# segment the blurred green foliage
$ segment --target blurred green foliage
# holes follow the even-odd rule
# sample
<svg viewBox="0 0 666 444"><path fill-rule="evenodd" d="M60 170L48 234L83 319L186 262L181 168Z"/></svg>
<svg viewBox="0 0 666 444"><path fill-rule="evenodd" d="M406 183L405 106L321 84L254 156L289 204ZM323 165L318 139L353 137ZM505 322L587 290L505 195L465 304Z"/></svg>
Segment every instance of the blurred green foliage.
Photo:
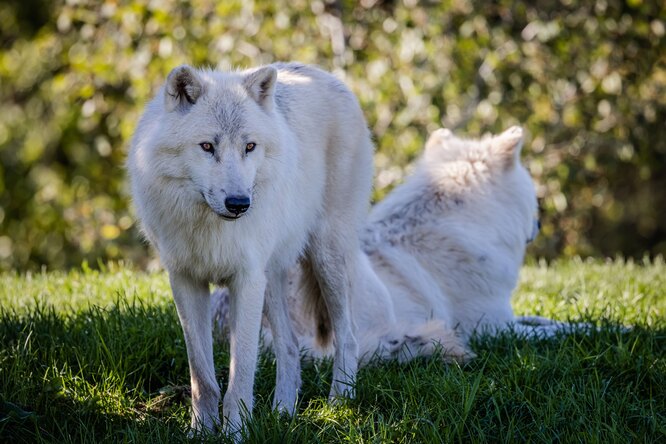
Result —
<svg viewBox="0 0 666 444"><path fill-rule="evenodd" d="M663 2L634 0L535 2L452 0L442 2L373 0L327 2L298 0L255 1L155 0L143 2L75 0L8 0L0 4L0 269L30 269L44 265L53 268L124 258L143 265L148 255L139 237L130 208L123 165L128 142L143 107L173 66L183 63L229 69L289 59L318 64L342 76L359 97L377 143L376 199L404 177L406 164L417 156L429 132L443 125L470 137L520 124L529 132L524 158L538 185L544 231L530 252L536 256L621 254L631 256L666 253L666 9Z"/></svg>

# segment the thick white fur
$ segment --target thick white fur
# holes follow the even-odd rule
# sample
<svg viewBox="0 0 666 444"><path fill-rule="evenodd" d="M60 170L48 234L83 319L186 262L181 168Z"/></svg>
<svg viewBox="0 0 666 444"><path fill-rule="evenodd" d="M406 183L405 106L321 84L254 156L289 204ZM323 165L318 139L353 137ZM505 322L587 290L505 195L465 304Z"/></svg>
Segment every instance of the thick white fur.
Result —
<svg viewBox="0 0 666 444"><path fill-rule="evenodd" d="M389 301L367 303L362 299L353 300L353 312L359 326L365 325L358 319L372 317L378 306L391 307L395 318L394 328L390 334L376 335L374 327L365 331L359 327L358 336L362 343L369 343L365 351L406 345L411 355L431 354L432 349L424 345L432 342L442 344L442 352L453 357L463 356L470 334L482 332L493 334L509 328L520 334L550 336L565 324L538 317L516 318L510 302L524 257L526 246L538 233L538 210L535 189L530 176L519 160L524 134L520 127L512 127L498 135L480 140L466 140L455 136L447 129L436 130L428 139L424 153L412 175L374 208L361 235L363 249L373 269L389 291ZM452 336L452 329L457 335L458 343ZM414 347L414 343L421 344L423 348Z"/></svg>
<svg viewBox="0 0 666 444"><path fill-rule="evenodd" d="M470 335L480 332L494 334L509 328L520 334L545 337L563 329L567 324L538 317L517 318L513 312L510 301L524 257L526 245L538 233L537 204L534 184L519 159L524 134L519 127L513 127L498 135L481 140L467 140L456 137L447 129L436 130L431 136L413 174L374 208L361 234L362 252L358 261L363 287L353 292L352 311L363 360L373 357L407 359L439 352L446 358L461 361L474 355L466 348ZM317 345L315 327L310 317L302 309L306 288L298 286L300 269L296 268L292 273L290 292L293 319L301 347L315 357L330 354L331 348L323 349ZM272 334L266 329L266 339L270 343Z"/></svg>
<svg viewBox="0 0 666 444"><path fill-rule="evenodd" d="M240 428L242 405L251 413L259 334L264 302L277 358L277 376L274 407L293 413L300 384L300 366L297 340L291 325L286 293L287 272L301 256L309 262L329 312L336 343L332 396L348 394L357 370L358 346L352 329L348 289L360 287L354 282L360 250L358 232L366 217L372 178L372 146L363 116L354 96L339 80L316 68L295 64L278 64L247 71L226 73L182 67L173 70L157 96L147 105L132 142L127 163L136 211L148 240L156 248L168 272L187 347L192 387L192 429L212 429L219 421L220 390L213 365L209 283L230 287L229 319L231 358L229 384L223 400L224 429L232 432ZM251 198L250 208L238 218L225 202L233 195ZM204 141L214 146L214 152L204 151ZM245 149L251 141L256 146L249 152Z"/></svg>
<svg viewBox="0 0 666 444"><path fill-rule="evenodd" d="M388 288L398 324L421 325L435 319L452 328L466 340L473 332L486 331L493 333L511 326L518 329L522 328L513 314L510 300L523 261L526 244L535 236L537 228L537 204L534 186L528 173L518 160L524 136L520 128L512 127L499 135L481 140L463 140L444 129L434 132L426 143L425 152L413 175L374 208L362 236L363 249L369 257L375 271ZM371 312L372 306L354 301L354 313Z"/></svg>

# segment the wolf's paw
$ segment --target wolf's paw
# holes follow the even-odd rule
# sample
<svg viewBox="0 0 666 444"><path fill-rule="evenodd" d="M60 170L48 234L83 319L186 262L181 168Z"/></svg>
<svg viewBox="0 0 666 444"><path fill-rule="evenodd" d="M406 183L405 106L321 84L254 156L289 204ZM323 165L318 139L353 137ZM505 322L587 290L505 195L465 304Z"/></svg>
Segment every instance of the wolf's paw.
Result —
<svg viewBox="0 0 666 444"><path fill-rule="evenodd" d="M291 388L286 390L282 390L281 387L276 387L276 392L273 401L272 408L281 415L292 416L295 414L296 408L298 401L298 396L300 384L300 378L298 378L297 384Z"/></svg>

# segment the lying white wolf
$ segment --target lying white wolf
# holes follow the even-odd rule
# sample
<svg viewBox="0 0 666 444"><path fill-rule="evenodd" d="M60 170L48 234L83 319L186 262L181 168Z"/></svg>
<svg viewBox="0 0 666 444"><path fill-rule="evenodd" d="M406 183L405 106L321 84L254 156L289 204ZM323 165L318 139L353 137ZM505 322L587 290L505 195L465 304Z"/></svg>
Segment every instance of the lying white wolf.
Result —
<svg viewBox="0 0 666 444"><path fill-rule="evenodd" d="M519 161L524 132L518 127L513 127L498 135L481 140L464 140L443 129L435 131L427 141L425 152L412 175L374 208L361 234L363 253L357 262L366 277L364 291L352 292L352 310L363 357L395 358L403 360L439 352L446 358L460 361L472 356L467 346L469 336L476 331L494 333L510 328L519 333L548 336L566 325L538 317L516 318L509 302L523 261L526 246L538 233L537 203L534 185L527 171ZM311 297L312 287L300 284L302 267L294 269L290 295L293 300L291 315L298 333L300 346L314 357L331 353L331 347L322 347L318 335L328 322L326 311L320 309L308 314L307 302ZM225 294L219 291L218 314L224 310ZM271 342L271 331L265 328L265 339Z"/></svg>
<svg viewBox="0 0 666 444"><path fill-rule="evenodd" d="M289 319L286 290L288 272L300 256L307 264L308 278L317 282L337 343L331 396L351 394L358 362L358 346L353 332L348 301L350 288L359 288L356 272L360 249L358 233L367 214L372 180L372 145L363 115L355 97L338 79L318 69L298 64L276 64L248 71L225 73L180 66L170 73L162 90L148 105L133 138L127 162L135 207L144 231L167 269L187 347L192 387L192 429L212 429L219 421L219 388L213 364L209 284L226 285L231 289L230 308L231 357L229 383L223 402L224 428L233 431L241 425L241 403L251 412L262 310L265 302L277 360L277 377L274 407L293 413L300 384L299 347Z"/></svg>
<svg viewBox="0 0 666 444"><path fill-rule="evenodd" d="M397 352L411 356L431 353L435 344L440 343L444 352L458 358L460 350L451 338L450 329L454 329L465 342L473 332L486 331L493 333L511 327L519 331L528 331L533 327L523 325L514 315L510 301L524 257L526 245L538 234L538 208L534 185L527 171L519 161L524 132L518 127L513 127L498 135L481 140L466 140L456 137L447 129L436 130L427 141L424 154L412 176L375 207L362 235L363 248L376 272L389 291L390 300L369 304L354 300L353 308L357 324L361 325L380 307L389 307L386 317L394 316L397 330L358 332L359 338L370 337L382 353L393 354ZM533 318L539 323L550 324L550 321Z"/></svg>

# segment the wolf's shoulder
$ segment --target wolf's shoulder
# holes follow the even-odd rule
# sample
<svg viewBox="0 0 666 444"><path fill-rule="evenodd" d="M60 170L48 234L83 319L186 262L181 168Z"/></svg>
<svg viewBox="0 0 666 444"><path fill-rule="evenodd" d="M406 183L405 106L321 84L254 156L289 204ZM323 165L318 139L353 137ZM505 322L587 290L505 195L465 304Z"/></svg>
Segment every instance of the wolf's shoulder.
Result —
<svg viewBox="0 0 666 444"><path fill-rule="evenodd" d="M300 62L277 62L270 65L280 72L288 72L298 74L303 74L310 75L318 71L322 71L320 68L314 65L305 64Z"/></svg>
<svg viewBox="0 0 666 444"><path fill-rule="evenodd" d="M310 124L312 130L323 127L334 128L346 128L350 125L365 127L365 123L359 103L354 94L343 81L334 75L316 66L295 62L280 62L269 65L277 71L277 83L275 89L275 101L278 112L285 117L289 125L304 128Z"/></svg>
<svg viewBox="0 0 666 444"><path fill-rule="evenodd" d="M271 65L278 71L278 82L288 88L294 86L299 89L308 88L316 88L321 93L331 93L337 95L341 95L355 99L355 96L344 82L333 74L323 69L316 65L305 64L298 62L278 62Z"/></svg>
<svg viewBox="0 0 666 444"><path fill-rule="evenodd" d="M289 75L312 78L322 78L326 77L335 78L334 76L316 65L306 64L299 62L277 62L270 65L278 71L278 73L288 77Z"/></svg>

